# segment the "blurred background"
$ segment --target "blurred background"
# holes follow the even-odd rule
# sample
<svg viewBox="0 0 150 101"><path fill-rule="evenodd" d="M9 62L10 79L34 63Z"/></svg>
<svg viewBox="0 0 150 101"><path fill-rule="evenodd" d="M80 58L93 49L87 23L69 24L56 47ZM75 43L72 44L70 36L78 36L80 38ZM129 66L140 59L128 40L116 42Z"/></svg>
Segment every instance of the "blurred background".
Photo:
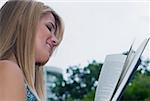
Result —
<svg viewBox="0 0 150 101"><path fill-rule="evenodd" d="M65 31L64 38L60 46L46 65L50 69L51 67L55 67L55 70L58 70L58 74L63 74L56 77L54 84L53 82L52 85L46 88L50 88L49 91L53 92L54 96L49 96L48 100L51 101L59 100L60 101L94 101L95 91L97 86L97 82L100 72L102 66L106 55L111 54L122 54L128 52L130 45L134 42L134 47L135 51L142 41L150 36L150 14L149 1L144 1L136 0L132 1L126 0L127 1L121 0L113 1L109 0L103 1L92 1L88 0L76 1L70 0L72 1L49 1L45 0L44 2L58 12L63 19L65 24ZM129 83L126 88L121 98L121 101L150 101L150 45L149 43L141 57L141 62L134 76Z"/></svg>
<svg viewBox="0 0 150 101"><path fill-rule="evenodd" d="M95 90L97 86L97 82L100 72L102 66L106 55L111 54L122 54L128 52L129 48L134 40L134 49L136 49L142 41L150 36L150 4L149 0L101 0L94 0L96 1L88 0L38 0L43 2L53 8L64 20L65 28L64 38L58 49L56 51L46 65L45 68L46 97L47 101L93 101L95 94ZM127 87L120 101L150 101L150 42L141 57L141 62L137 71L133 78ZM7 1L5 0L0 0L0 7Z"/></svg>

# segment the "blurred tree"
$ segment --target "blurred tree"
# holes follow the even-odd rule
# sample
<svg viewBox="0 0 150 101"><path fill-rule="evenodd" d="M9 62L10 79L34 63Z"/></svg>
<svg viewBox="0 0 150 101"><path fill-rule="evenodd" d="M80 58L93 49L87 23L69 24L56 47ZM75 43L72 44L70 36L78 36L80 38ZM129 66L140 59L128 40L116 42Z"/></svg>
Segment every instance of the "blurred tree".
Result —
<svg viewBox="0 0 150 101"><path fill-rule="evenodd" d="M93 63L89 63L89 65L83 68L79 68L79 66L74 66L70 67L67 69L68 79L66 80L60 80L56 82L56 86L54 87L52 91L54 92L60 101L65 101L69 98L70 100L68 100L69 101L71 101L71 98L72 99L77 100L81 99L89 92L96 89L98 79L99 75L102 65L101 63L97 63L96 61L91 62Z"/></svg>
<svg viewBox="0 0 150 101"><path fill-rule="evenodd" d="M144 75L150 76L150 58L146 58L148 59L143 59L142 63L141 61L140 70L141 68L140 72L146 74Z"/></svg>
<svg viewBox="0 0 150 101"><path fill-rule="evenodd" d="M79 100L82 101L94 101L95 93L96 90L92 90L86 94L83 99Z"/></svg>
<svg viewBox="0 0 150 101"><path fill-rule="evenodd" d="M150 101L150 80L150 76L149 76L142 74L138 71L137 72L135 78L129 83L127 88L126 89L122 97L121 101L134 101L132 100L137 101L146 101L144 100L149 99L148 101Z"/></svg>

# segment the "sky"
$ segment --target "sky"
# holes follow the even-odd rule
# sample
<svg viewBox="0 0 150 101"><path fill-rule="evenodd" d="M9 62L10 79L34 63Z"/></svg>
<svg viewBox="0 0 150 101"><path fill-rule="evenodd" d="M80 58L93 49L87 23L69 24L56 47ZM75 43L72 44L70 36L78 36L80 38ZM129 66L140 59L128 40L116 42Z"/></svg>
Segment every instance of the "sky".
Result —
<svg viewBox="0 0 150 101"><path fill-rule="evenodd" d="M65 0L39 0L50 6L52 8L61 16L64 22L65 26L64 38L62 42L56 51L50 59L46 65L47 66L54 66L62 69L63 71L70 66L79 65L82 67L95 60L98 62L104 62L105 56L109 54L119 54L124 52L128 50L133 41L135 40L135 50L142 41L150 36L150 2L147 0L119 0L111 1L113 0L104 0L106 1L98 0L93 1L91 0ZM150 47L147 47L143 54L146 57L150 57ZM0 5L2 5L5 0L0 1Z"/></svg>
<svg viewBox="0 0 150 101"><path fill-rule="evenodd" d="M124 52L128 50L133 41L135 40L135 44L134 48L136 49L142 41L150 36L150 28L149 24L150 24L149 6L148 1L140 2L141 1L126 2L112 1L114 2L106 1L99 2L97 1L94 2L90 1L84 1L78 2L80 1L52 2L46 2L46 0L45 0L46 4L50 6L63 18L65 25L65 29L64 38L60 46L57 50L57 51L50 60L47 64L49 66L54 66L59 67L65 69L71 66L77 65L81 65L81 67L85 66L89 63L95 60L98 62L104 62L105 56L109 54L119 54ZM150 57L149 51L150 53L150 47L147 47L143 54L146 57Z"/></svg>

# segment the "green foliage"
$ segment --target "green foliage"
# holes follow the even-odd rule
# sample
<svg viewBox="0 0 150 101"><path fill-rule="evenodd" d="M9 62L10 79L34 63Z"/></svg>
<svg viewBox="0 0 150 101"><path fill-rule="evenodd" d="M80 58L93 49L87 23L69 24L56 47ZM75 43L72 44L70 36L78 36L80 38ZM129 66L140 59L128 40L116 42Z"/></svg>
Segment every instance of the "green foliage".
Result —
<svg viewBox="0 0 150 101"><path fill-rule="evenodd" d="M82 101L94 101L95 94L95 90L91 90L90 92L85 95L83 99L79 100Z"/></svg>
<svg viewBox="0 0 150 101"><path fill-rule="evenodd" d="M146 100L150 101L149 97L150 99L150 76L148 76L144 74L141 74L138 70L137 72L134 79L130 82L125 91L122 97L122 100L120 101L134 101L132 100L137 101L146 101Z"/></svg>
<svg viewBox="0 0 150 101"><path fill-rule="evenodd" d="M69 75L67 80L60 80L56 82L56 87L54 87L52 91L54 92L52 93L55 93L58 98L59 101L64 100L71 101L71 99L77 99L75 100L83 99L84 96L89 92L96 89L96 83L98 80L99 75L101 67L102 67L102 64L100 63L96 63L98 62L94 61L87 66L83 68L79 68L78 66L73 66L68 68L67 70L67 74Z"/></svg>

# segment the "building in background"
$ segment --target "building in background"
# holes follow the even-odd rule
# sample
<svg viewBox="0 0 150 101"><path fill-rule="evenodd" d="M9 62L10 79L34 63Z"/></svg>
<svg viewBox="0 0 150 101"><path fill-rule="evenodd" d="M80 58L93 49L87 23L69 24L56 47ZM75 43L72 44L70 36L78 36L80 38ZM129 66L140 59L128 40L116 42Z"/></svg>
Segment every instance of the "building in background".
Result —
<svg viewBox="0 0 150 101"><path fill-rule="evenodd" d="M46 96L44 97L46 97L46 101L50 101L51 98L56 99L56 97L54 93L53 95L51 88L52 90L52 87L56 86L55 83L58 79L62 78L63 70L60 68L51 66L47 66L44 68L45 80L45 92Z"/></svg>

